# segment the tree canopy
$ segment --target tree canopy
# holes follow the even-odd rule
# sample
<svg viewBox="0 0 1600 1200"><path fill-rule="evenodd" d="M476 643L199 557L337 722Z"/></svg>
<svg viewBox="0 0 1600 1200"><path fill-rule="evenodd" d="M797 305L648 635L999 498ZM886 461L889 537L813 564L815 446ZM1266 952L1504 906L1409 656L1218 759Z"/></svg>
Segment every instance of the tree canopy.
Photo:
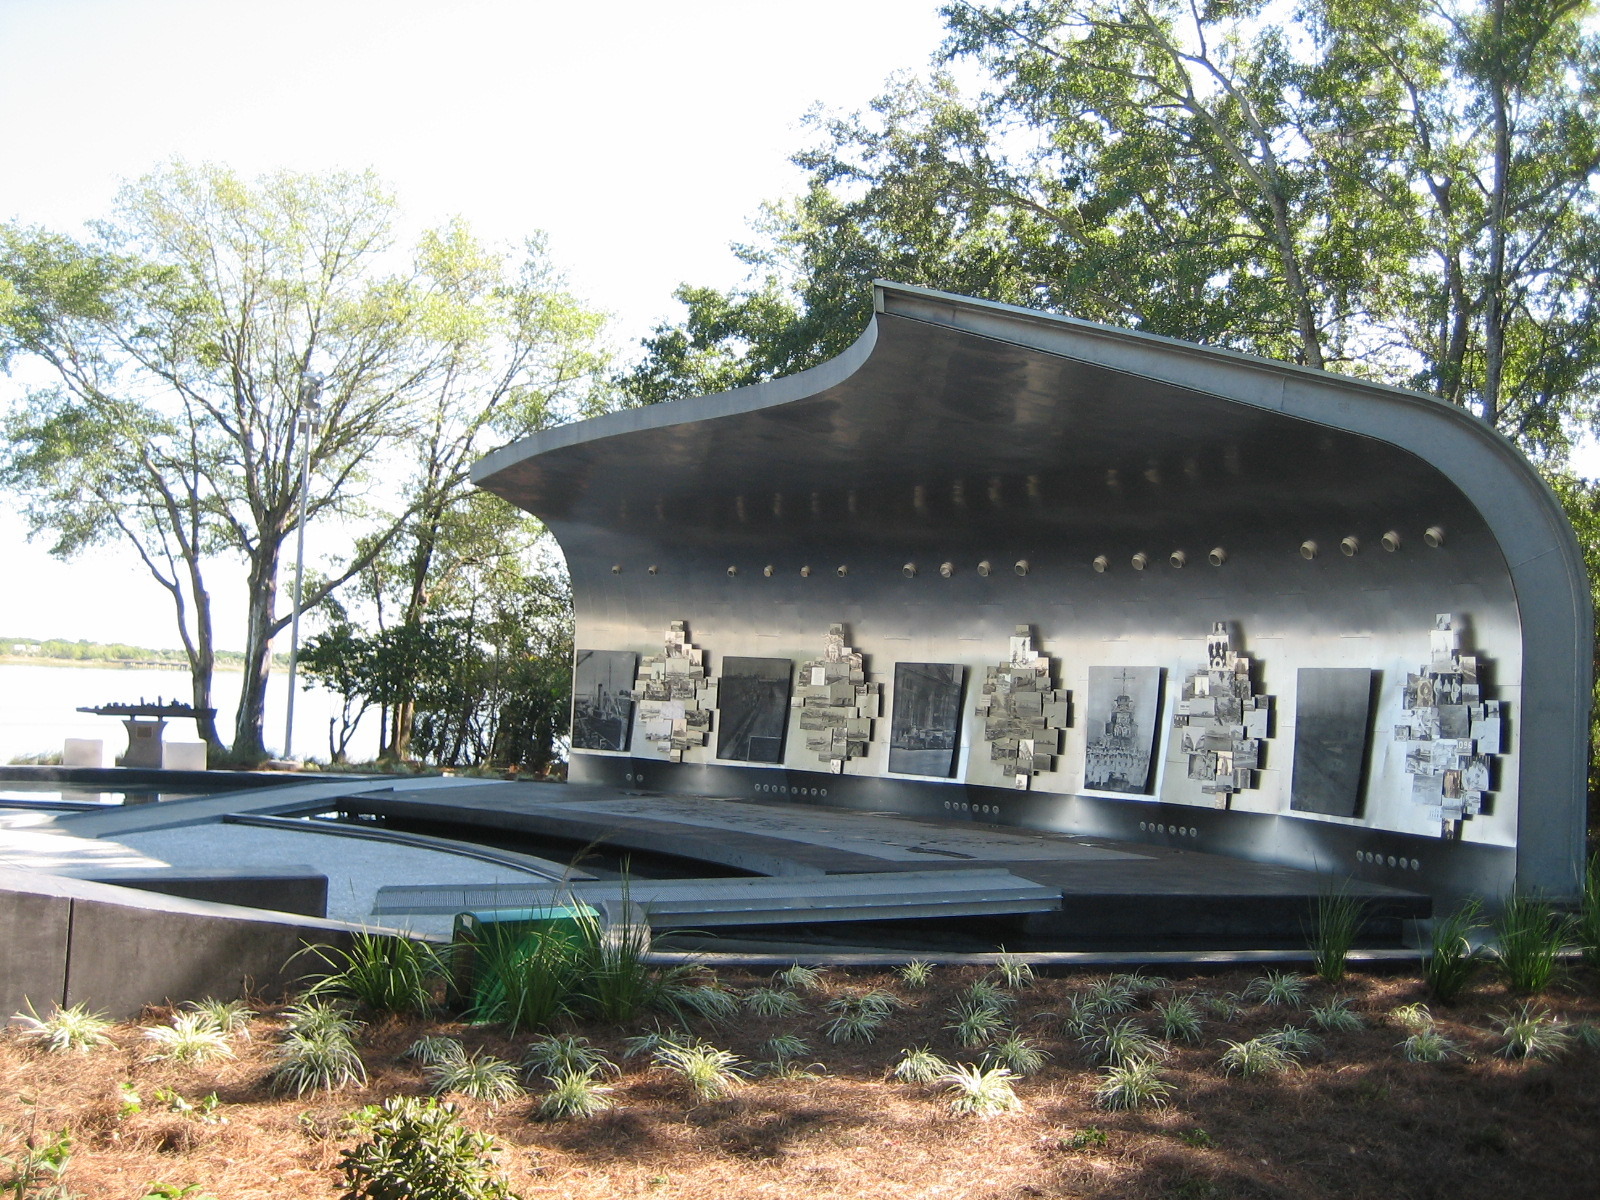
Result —
<svg viewBox="0 0 1600 1200"><path fill-rule="evenodd" d="M1399 0L1304 0L1291 11L1259 1L1195 6L1173 0L1029 0L993 4L949 3L940 67L924 78L898 78L865 114L812 117L818 141L794 158L810 176L802 195L764 210L755 242L737 248L751 268L750 283L727 292L684 286L685 320L656 330L624 388L640 403L757 381L815 364L847 346L870 317L870 279L880 277L1060 312L1422 389L1474 410L1540 460L1559 461L1594 416L1600 359L1600 209L1594 188L1600 171L1600 49L1576 0ZM951 72L977 69L982 90L965 96Z"/></svg>
<svg viewBox="0 0 1600 1200"><path fill-rule="evenodd" d="M490 445L573 416L586 405L601 362L593 348L600 321L568 296L538 240L515 255L482 245L460 221L426 233L409 249L398 242L396 203L369 173L275 174L250 182L223 168L177 162L125 187L112 214L82 238L12 225L0 227L0 360L27 356L47 366L54 385L34 392L8 416L0 479L22 497L33 530L53 537L52 551L66 558L114 538L132 547L170 597L192 674L195 707L208 708L215 634L208 579L216 569L243 569L248 578L244 689L233 732L232 755L241 762L263 757L263 700L272 639L289 621L277 594L287 540L297 529L301 455L309 464L308 521L340 519L366 532L324 568L304 601L313 608L403 538L420 542L464 496L469 462ZM312 412L305 378L313 369L323 376L320 411ZM201 734L220 752L220 734L207 722Z"/></svg>

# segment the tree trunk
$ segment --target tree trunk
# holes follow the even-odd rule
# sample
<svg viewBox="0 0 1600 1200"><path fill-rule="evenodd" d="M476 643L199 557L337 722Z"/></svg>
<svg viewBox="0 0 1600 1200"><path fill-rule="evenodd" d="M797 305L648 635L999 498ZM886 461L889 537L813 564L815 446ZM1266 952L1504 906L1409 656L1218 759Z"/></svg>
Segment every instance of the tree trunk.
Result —
<svg viewBox="0 0 1600 1200"><path fill-rule="evenodd" d="M280 539L263 538L252 558L249 576L248 618L241 696L235 722L235 736L231 757L237 763L257 763L267 758L263 735L266 690L271 660L271 639L276 621L275 609Z"/></svg>
<svg viewBox="0 0 1600 1200"><path fill-rule="evenodd" d="M1483 420L1493 428L1499 424L1505 338L1504 292L1506 233L1506 211L1510 157L1508 98L1510 64L1506 60L1504 37L1504 0L1496 0L1493 13L1493 36L1496 44L1491 67L1494 76L1486 81L1491 93L1493 129L1493 172L1488 219L1489 248L1484 309L1485 369L1481 402Z"/></svg>

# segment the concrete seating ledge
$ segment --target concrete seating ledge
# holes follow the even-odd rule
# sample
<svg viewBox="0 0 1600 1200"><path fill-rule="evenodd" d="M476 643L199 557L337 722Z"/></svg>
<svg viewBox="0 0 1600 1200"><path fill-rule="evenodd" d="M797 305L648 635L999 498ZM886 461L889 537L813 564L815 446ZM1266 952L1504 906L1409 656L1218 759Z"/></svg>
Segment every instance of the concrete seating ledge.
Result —
<svg viewBox="0 0 1600 1200"><path fill-rule="evenodd" d="M287 992L316 965L307 959L287 963L308 942L348 948L359 927L341 922L153 893L109 884L0 867L0 928L8 932L0 942L0 1020L30 1004L40 1013L80 1003L118 1019L133 1017L146 1005L212 997L230 999L247 994L275 998Z"/></svg>

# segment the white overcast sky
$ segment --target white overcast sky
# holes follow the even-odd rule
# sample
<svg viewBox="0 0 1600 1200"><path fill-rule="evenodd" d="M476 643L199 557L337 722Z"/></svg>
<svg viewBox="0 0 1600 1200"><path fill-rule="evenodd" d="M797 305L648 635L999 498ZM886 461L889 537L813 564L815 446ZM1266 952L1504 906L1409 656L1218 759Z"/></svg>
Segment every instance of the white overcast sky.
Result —
<svg viewBox="0 0 1600 1200"><path fill-rule="evenodd" d="M851 110L867 103L893 71L923 68L942 37L937 0L810 0L802 5L723 0L578 4L525 0L0 0L0 217L77 233L85 220L106 213L119 183L173 157L222 163L251 175L272 169L373 168L394 186L410 221L420 227L459 213L485 235L511 242L542 229L576 293L614 316L613 339L627 347L674 311L669 293L681 281L728 286L742 273L727 244L745 237L760 201L793 192L799 177L786 158L809 138L799 120L814 103ZM29 544L7 498L0 496L0 634L176 645L167 600L130 557L100 553L66 566ZM241 587L219 587L218 642L239 648ZM0 379L0 397L17 386Z"/></svg>

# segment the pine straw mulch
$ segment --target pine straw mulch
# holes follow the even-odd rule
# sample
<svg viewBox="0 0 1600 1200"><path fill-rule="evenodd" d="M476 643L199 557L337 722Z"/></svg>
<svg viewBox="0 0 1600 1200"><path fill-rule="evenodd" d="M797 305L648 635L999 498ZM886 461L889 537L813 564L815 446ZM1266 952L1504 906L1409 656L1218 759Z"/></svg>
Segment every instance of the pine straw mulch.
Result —
<svg viewBox="0 0 1600 1200"><path fill-rule="evenodd" d="M1499 1058L1490 1017L1519 1001L1484 977L1456 1005L1432 1007L1440 1029L1472 1056L1435 1065L1406 1063L1395 1048L1407 1032L1386 1013L1425 996L1419 983L1406 977L1354 974L1337 988L1312 982L1308 1003L1342 993L1369 1023L1361 1032L1326 1035L1326 1049L1287 1075L1246 1080L1225 1075L1218 1064L1222 1038L1236 1042L1288 1023L1307 1024L1304 1010L1248 1006L1228 1022L1207 1018L1202 1044L1174 1047L1162 1067L1177 1088L1170 1107L1117 1113L1095 1107L1096 1072L1052 1016L1093 980L1082 973L1039 980L1017 994L1016 1025L1053 1056L1046 1070L1017 1084L1023 1111L986 1120L952 1116L939 1089L886 1081L903 1048L928 1043L947 1058L974 1061L944 1029L956 991L982 975L977 968L940 968L928 989L910 990L889 973L826 973L830 993L884 986L909 1001L870 1045L829 1045L821 1033L823 995L806 996L811 1017L699 1022L695 1032L753 1062L773 1034L792 1031L808 1039L827 1074L756 1078L726 1100L696 1104L682 1084L640 1060L622 1061L622 1039L649 1026L577 1028L623 1065L610 1112L587 1122L542 1123L530 1119L531 1097L499 1106L461 1100L462 1119L499 1139L501 1168L521 1197L593 1198L637 1195L714 1200L761 1196L1234 1198L1593 1197L1600 1179L1600 1056L1576 1045L1553 1063ZM339 1150L355 1141L345 1119L352 1110L391 1095L424 1093L423 1072L401 1055L417 1036L439 1031L516 1062L529 1038L446 1022L378 1020L361 1034L370 1086L302 1099L273 1095L267 1082L280 1021L268 1008L229 1062L192 1067L153 1061L137 1023L117 1027L114 1046L83 1054L42 1054L13 1033L0 1038L0 1154L12 1153L26 1130L71 1129L75 1154L64 1178L74 1196L137 1200L151 1181L191 1184L224 1200L337 1195ZM1600 1021L1600 974L1579 971L1539 1001L1568 1021ZM215 1091L219 1123L173 1113L154 1098L165 1087L194 1102ZM1174 980L1176 992L1240 993L1253 971ZM119 1116L124 1081L143 1097L141 1112ZM766 979L724 975L729 986L751 988ZM145 1024L171 1015L151 1009Z"/></svg>

